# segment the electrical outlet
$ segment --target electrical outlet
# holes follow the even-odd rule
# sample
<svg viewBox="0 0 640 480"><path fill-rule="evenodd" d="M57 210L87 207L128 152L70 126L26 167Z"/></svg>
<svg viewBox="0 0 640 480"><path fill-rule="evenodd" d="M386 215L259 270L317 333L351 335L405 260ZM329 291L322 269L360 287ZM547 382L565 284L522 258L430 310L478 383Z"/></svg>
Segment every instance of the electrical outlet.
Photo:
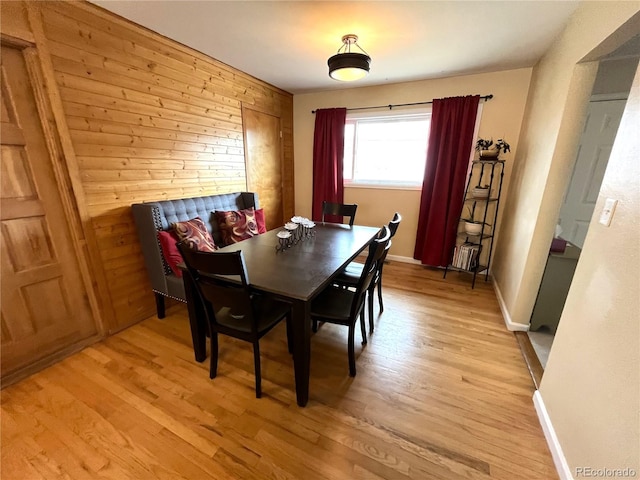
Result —
<svg viewBox="0 0 640 480"><path fill-rule="evenodd" d="M617 204L618 202L616 199L607 198L604 205L599 221L602 224L608 227L610 226L611 220Z"/></svg>

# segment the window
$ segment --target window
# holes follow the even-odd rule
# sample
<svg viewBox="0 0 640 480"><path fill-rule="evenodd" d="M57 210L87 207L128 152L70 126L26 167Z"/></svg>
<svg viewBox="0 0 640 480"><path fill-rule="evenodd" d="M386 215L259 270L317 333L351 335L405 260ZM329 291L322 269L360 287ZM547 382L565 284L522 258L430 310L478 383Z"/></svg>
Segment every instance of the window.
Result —
<svg viewBox="0 0 640 480"><path fill-rule="evenodd" d="M368 116L348 116L345 128L344 169L343 174L345 185L390 186L403 187L420 186L423 180L431 115L426 113L421 113Z"/></svg>

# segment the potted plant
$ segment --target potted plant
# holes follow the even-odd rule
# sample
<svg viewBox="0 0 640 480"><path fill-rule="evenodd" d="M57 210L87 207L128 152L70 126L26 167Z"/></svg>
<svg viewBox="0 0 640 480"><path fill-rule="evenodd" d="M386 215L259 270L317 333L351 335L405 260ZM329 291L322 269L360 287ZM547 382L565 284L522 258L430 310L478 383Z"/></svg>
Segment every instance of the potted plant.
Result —
<svg viewBox="0 0 640 480"><path fill-rule="evenodd" d="M465 233L469 235L480 235L483 230L483 221L474 219L475 211L475 203L473 207L469 206L466 207L468 214L468 218L465 219L464 222Z"/></svg>
<svg viewBox="0 0 640 480"><path fill-rule="evenodd" d="M494 143L492 138L488 139L479 138L476 142L475 150L479 152L480 159L495 159L499 156L500 152L506 153L510 151L510 145L503 139L499 139Z"/></svg>

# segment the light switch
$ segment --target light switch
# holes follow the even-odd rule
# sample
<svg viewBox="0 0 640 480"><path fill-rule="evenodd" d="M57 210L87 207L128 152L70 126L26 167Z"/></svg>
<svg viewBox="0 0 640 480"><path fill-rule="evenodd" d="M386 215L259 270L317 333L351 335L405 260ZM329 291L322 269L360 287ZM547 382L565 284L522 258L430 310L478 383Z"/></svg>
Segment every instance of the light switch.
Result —
<svg viewBox="0 0 640 480"><path fill-rule="evenodd" d="M607 198L604 205L599 221L602 224L608 227L610 226L611 220L617 204L618 202L616 199Z"/></svg>

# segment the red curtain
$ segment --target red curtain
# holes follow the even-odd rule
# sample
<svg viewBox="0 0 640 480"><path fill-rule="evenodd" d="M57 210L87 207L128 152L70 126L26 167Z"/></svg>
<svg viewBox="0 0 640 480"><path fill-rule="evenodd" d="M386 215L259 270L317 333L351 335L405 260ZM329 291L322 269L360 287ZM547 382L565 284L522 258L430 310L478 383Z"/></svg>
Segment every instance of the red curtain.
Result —
<svg viewBox="0 0 640 480"><path fill-rule="evenodd" d="M433 101L432 116L425 172L423 183L414 258L420 260L423 264L435 266L446 266L450 261L456 239L458 224L463 202L464 191L472 146L478 104L480 96L472 96L437 99Z"/></svg>
<svg viewBox="0 0 640 480"><path fill-rule="evenodd" d="M320 109L316 110L313 153L313 184L312 217L313 221L320 221L322 214L322 202L326 200L330 202L343 203L343 197L344 191L343 176L344 137L346 118L346 108L333 108L331 109ZM326 217L327 221L341 222L341 217Z"/></svg>

